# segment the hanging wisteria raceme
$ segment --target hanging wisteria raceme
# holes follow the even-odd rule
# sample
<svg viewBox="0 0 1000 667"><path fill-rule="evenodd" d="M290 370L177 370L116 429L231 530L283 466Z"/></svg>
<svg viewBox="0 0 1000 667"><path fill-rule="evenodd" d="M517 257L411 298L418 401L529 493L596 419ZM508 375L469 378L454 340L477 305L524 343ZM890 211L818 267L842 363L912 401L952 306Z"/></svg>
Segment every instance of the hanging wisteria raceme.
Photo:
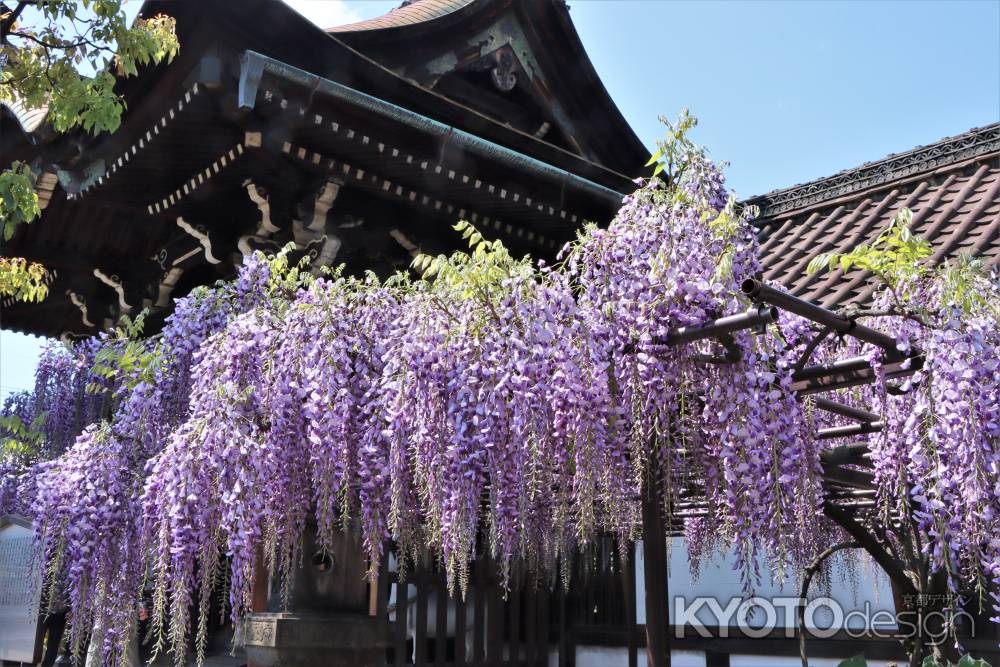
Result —
<svg viewBox="0 0 1000 667"><path fill-rule="evenodd" d="M610 347L619 403L630 407L614 437L629 440L615 447L629 453L637 469L659 471L665 507L669 508L693 480L704 485L706 500L729 544L738 542L737 561L748 583L759 566L757 555L769 554L777 570L794 555L799 564L814 550L813 528L820 503L820 457L802 409L790 390L793 349L768 338L740 335L735 339L742 358L735 364L715 367L694 361L698 345L669 348L654 344L671 331L745 309L748 305L737 296L739 282L759 272L756 243L748 224L735 213L718 170L710 161L695 157L680 177L680 188L667 189L655 180L627 197L617 217L606 230L593 230L571 249L566 264L583 292L579 301Z"/></svg>
<svg viewBox="0 0 1000 667"><path fill-rule="evenodd" d="M0 413L4 419L0 426L0 438L16 438L23 434L17 432L22 428L31 426L35 416L35 401L33 392L23 390L10 393L4 400Z"/></svg>
<svg viewBox="0 0 1000 667"><path fill-rule="evenodd" d="M974 600L992 599L1000 621L1000 420L1000 282L997 275L965 277L961 264L931 276L922 276L895 291L916 316L904 322L891 317L901 335L900 350L907 352L914 347L924 352L923 367L906 382L906 401L890 402L885 412L887 436L870 440L873 453L877 453L876 468L889 481L879 486L883 494L898 506L911 507L926 541L933 568L947 573L951 590ZM879 305L890 308L890 294L884 294Z"/></svg>
<svg viewBox="0 0 1000 667"><path fill-rule="evenodd" d="M36 382L33 397L35 401L34 416L45 413L42 429L44 433L42 457L49 458L57 456L68 449L82 429L100 418L103 405L102 396L86 391L87 385L97 379L90 373L94 357L101 344L99 337L79 342L70 353L64 345L52 343L44 347L39 359L36 374Z"/></svg>
<svg viewBox="0 0 1000 667"><path fill-rule="evenodd" d="M702 414L705 450L702 455L707 464L703 474L708 498L721 529L735 547L736 563L743 575L746 588L751 591L760 573L759 555L769 555L771 571L778 572L787 564L806 566L815 553L814 529L821 505L821 467L812 424L801 414L802 408L790 390L791 376L790 360L771 350L753 349L748 342L743 358L736 364L719 369L717 378L705 392Z"/></svg>
<svg viewBox="0 0 1000 667"><path fill-rule="evenodd" d="M87 385L98 379L90 372L94 357L101 344L98 339L87 339L71 351L65 345L50 343L43 346L36 368L35 388L31 391L15 392L6 398L0 414L0 489L0 516L6 513L27 514L32 500L16 490L22 488L27 492L34 488L33 480L28 478L37 470L30 462L52 459L68 449L82 429L100 418L104 403L100 397L86 391Z"/></svg>
<svg viewBox="0 0 1000 667"><path fill-rule="evenodd" d="M917 507L917 516L927 534L932 538L934 560L942 569L956 562L966 566L984 561L995 564L1000 551L1000 490L996 482L1000 465L1000 323L995 319L980 319L961 323L951 322L920 341L931 351L918 381L925 381L927 386L917 391L912 411L903 422L904 442L910 449L907 458L913 486L912 497Z"/></svg>
<svg viewBox="0 0 1000 667"><path fill-rule="evenodd" d="M187 414L191 384L191 368L194 357L208 337L222 329L232 315L247 311L266 298L270 277L270 269L263 257L253 256L246 259L236 281L211 288L197 287L191 294L176 301L174 310L151 350L156 356L147 377L136 378L119 397L119 405L114 420L118 431L140 440L148 458L162 449L165 439Z"/></svg>
<svg viewBox="0 0 1000 667"><path fill-rule="evenodd" d="M46 565L47 598L51 606L58 607L65 603L72 609L71 644L76 651L91 629L98 634L90 640L103 643L108 661L117 664L133 631L139 592L144 571L138 528L136 499L141 479L134 472L141 463L142 450L133 447L132 443L116 436L107 421L87 427L67 453L54 461L42 464L35 477L36 490L32 509L36 528L35 539Z"/></svg>
<svg viewBox="0 0 1000 667"><path fill-rule="evenodd" d="M14 461L0 461L0 516L11 514L25 514L20 502L19 488L24 469Z"/></svg>
<svg viewBox="0 0 1000 667"><path fill-rule="evenodd" d="M142 551L140 502L145 461L162 448L164 440L187 412L192 358L208 336L224 327L227 319L266 298L271 269L263 258L249 258L237 281L210 289L200 288L179 300L160 337L139 341L103 335L68 347L52 345L44 349L39 363L35 391L12 402L4 412L3 425L12 427L11 417L17 417L18 432L3 434L44 459L76 438L68 452L47 462L28 466L16 456L5 456L0 473L0 511L32 516L46 564L47 603L54 608L65 600L71 605L70 634L76 645L97 627L107 660L121 657L136 615L148 552ZM103 414L112 419L98 428L90 425Z"/></svg>
<svg viewBox="0 0 1000 667"><path fill-rule="evenodd" d="M395 313L393 295L378 284L345 279L319 282L288 303L279 299L240 315L204 344L192 369L190 413L169 439L166 447L152 462L143 500L145 531L155 558L156 589L154 615L158 624L170 618L171 643L179 660L183 660L186 633L193 622L189 609L193 599L210 600L219 556L228 556L231 613L238 618L247 611L254 566L287 573L297 562L302 533L314 512L320 548L332 549L333 537L348 513L360 514L366 542L377 557L388 534L386 515L377 511L388 499L387 459L379 414L373 412L370 398L381 373L385 326ZM197 642L204 645L207 605L197 609ZM359 497L367 510L358 511Z"/></svg>
<svg viewBox="0 0 1000 667"><path fill-rule="evenodd" d="M823 520L819 427L837 424L791 391L793 369L816 333L804 319L784 316L769 332L737 332L724 360L716 342L670 345L671 331L749 309L738 285L760 271L753 228L725 190L721 171L696 150L672 154L668 178L642 181L607 228L589 228L564 250L556 267L515 258L464 223L457 227L470 242L470 252L417 260L423 278L307 278L283 259L248 258L235 282L196 290L178 302L161 335L145 341L112 335L46 354L31 406L10 404L40 426L42 462L26 475L26 460L0 486L0 502L23 507L29 497L53 597L63 595L72 607L74 637L102 627L108 659L122 655L147 567L154 587L154 634L182 665L190 633L205 647L209 599L225 584L234 621L249 612L252 582L262 568L289 583L305 533L314 522L319 549L333 549L340 529L359 530L376 571L387 539L395 540L400 555L430 553L446 566L450 585L464 590L470 561L485 547L508 582L517 567L545 570L605 533L622 545L640 537L643 499L662 503L667 516L683 516L692 499L712 519L688 522L690 545L697 560L714 548L732 548L748 589L764 573L804 568L835 535ZM899 336L901 353L922 350L925 367L903 387L890 386L883 373L873 387L842 389L836 399L884 415L885 429L868 437L880 507L895 516L913 510L937 566L949 570L955 591L1000 578L998 325L996 277L955 283L955 274L928 270L881 296L872 325ZM882 369L884 353L832 335L813 351L812 363L864 355ZM954 285L972 285L975 300Z"/></svg>
<svg viewBox="0 0 1000 667"><path fill-rule="evenodd" d="M0 484L11 489L16 483L16 478L37 456L37 443L44 435L37 431L41 421L35 419L35 402L33 391L18 391L10 394L6 397L0 410L0 447L3 455L0 459ZM0 515L4 514L4 504L0 501Z"/></svg>
<svg viewBox="0 0 1000 667"><path fill-rule="evenodd" d="M270 513L280 512L280 508L266 508L263 501L269 487L270 450L265 448L261 406L263 369L271 338L260 335L258 319L267 315L253 312L236 318L224 331L208 341L192 371L192 415L170 436L162 453L152 460L143 500L144 528L154 560L153 568L156 577L155 614L161 619L168 608L172 646L181 665L196 594L213 579L222 548L231 559L233 609L243 610L248 593L250 568Z"/></svg>
<svg viewBox="0 0 1000 667"><path fill-rule="evenodd" d="M483 524L488 525L490 544L505 578L515 556L550 564L561 549L591 538L600 527L624 535L635 534L637 488L627 456L616 456L607 434L615 417L606 375L609 360L606 347L594 340L564 276L548 271L536 277L528 264L508 261L499 266L451 265L440 269L448 274L438 286L414 294L404 305L394 332L396 341L386 367L381 402L386 408L394 477L390 526L404 545L426 544L440 550L452 581L462 585ZM483 279L491 267L502 272L496 285ZM409 508L419 507L423 516L416 522Z"/></svg>
<svg viewBox="0 0 1000 667"><path fill-rule="evenodd" d="M4 401L0 414L0 516L11 514L26 516L29 512L28 503L33 496L34 471L37 466L37 444L43 435L37 431L40 421L35 419L35 409L36 403L33 392L20 391L9 394Z"/></svg>

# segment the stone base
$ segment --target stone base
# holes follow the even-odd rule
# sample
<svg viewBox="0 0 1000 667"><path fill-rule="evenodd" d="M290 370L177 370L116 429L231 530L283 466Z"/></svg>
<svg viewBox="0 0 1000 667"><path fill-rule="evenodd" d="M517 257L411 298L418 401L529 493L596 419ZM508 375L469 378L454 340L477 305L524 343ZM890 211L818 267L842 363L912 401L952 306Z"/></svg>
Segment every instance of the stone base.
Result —
<svg viewBox="0 0 1000 667"><path fill-rule="evenodd" d="M378 618L356 614L306 614L286 613L254 613L246 620L245 647L248 660L253 664L264 667L376 667L384 662L385 651L388 644L386 623Z"/></svg>

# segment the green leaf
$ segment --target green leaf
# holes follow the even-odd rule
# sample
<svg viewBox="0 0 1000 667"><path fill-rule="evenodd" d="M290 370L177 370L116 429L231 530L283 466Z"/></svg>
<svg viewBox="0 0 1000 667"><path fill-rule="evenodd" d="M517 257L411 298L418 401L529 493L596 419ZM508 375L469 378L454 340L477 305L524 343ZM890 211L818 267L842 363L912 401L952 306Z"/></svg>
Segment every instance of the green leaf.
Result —
<svg viewBox="0 0 1000 667"><path fill-rule="evenodd" d="M838 663L838 667L867 667L867 663L862 653Z"/></svg>
<svg viewBox="0 0 1000 667"><path fill-rule="evenodd" d="M827 266L829 259L829 254L820 254L813 258L808 264L806 270L806 274L812 274L822 270Z"/></svg>
<svg viewBox="0 0 1000 667"><path fill-rule="evenodd" d="M825 263L830 270L838 266L843 271L856 267L872 272L890 286L894 288L904 281L922 276L932 269L924 262L934 253L930 243L913 234L907 225L912 219L912 213L905 208L899 211L885 230L870 244L860 244L847 253L833 253L821 255L811 260L806 270L811 273L820 270Z"/></svg>
<svg viewBox="0 0 1000 667"><path fill-rule="evenodd" d="M893 222L897 225L902 227L907 228L911 225L913 215L911 210L906 207L902 207L897 213Z"/></svg>
<svg viewBox="0 0 1000 667"><path fill-rule="evenodd" d="M17 301L32 302L42 301L48 294L48 286L49 274L41 265L19 258L0 257L0 297L10 297Z"/></svg>
<svg viewBox="0 0 1000 667"><path fill-rule="evenodd" d="M35 185L36 176L29 166L25 162L14 161L9 168L0 173L0 217L4 222L4 241L12 238L14 231L18 225L30 222L40 215L40 210Z"/></svg>

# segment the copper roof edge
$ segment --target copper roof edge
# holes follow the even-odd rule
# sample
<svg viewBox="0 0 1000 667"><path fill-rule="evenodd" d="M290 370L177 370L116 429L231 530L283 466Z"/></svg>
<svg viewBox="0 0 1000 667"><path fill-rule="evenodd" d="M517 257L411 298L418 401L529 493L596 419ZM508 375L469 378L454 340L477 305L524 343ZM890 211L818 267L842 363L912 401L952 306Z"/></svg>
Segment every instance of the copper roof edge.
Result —
<svg viewBox="0 0 1000 667"><path fill-rule="evenodd" d="M1000 122L972 129L961 134L945 138L935 143L916 147L903 153L891 154L882 159L865 163L857 167L841 171L833 175L746 199L745 203L760 206L760 218L774 217L792 212L796 212L856 197L860 194L891 185L899 184L930 173L957 168L993 153L1000 153Z"/></svg>

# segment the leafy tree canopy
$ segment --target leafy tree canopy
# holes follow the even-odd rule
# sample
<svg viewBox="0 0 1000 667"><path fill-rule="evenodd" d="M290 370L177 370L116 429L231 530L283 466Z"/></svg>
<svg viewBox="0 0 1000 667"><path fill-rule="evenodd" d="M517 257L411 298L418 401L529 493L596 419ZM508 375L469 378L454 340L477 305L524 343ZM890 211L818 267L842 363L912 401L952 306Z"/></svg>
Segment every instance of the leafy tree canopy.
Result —
<svg viewBox="0 0 1000 667"><path fill-rule="evenodd" d="M23 0L10 6L0 1L0 102L29 109L47 108L46 120L58 133L80 128L94 134L117 129L126 104L114 86L118 77L136 75L140 66L172 60L179 48L174 19L162 15L138 19L129 25L124 8L124 0ZM0 217L4 242L10 240L19 225L30 222L41 215L35 185L37 170L22 162L13 162L0 173ZM0 296L11 296L20 300L42 300L46 294L44 286L45 269L41 265L16 259L0 260Z"/></svg>

